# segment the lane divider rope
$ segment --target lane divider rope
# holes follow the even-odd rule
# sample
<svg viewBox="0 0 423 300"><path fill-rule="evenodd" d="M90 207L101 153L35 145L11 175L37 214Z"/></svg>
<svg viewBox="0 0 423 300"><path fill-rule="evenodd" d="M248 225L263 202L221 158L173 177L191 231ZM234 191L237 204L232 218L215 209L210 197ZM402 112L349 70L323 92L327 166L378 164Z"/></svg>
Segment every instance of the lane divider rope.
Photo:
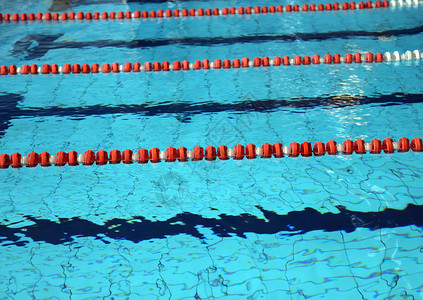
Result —
<svg viewBox="0 0 423 300"><path fill-rule="evenodd" d="M46 21L87 20L132 19L147 19L179 17L210 16L230 15L267 14L289 12L296 12L344 10L369 9L390 7L417 6L423 4L422 0L400 0L382 1L378 0L376 1L360 1L357 5L355 1L339 3L338 2L322 4L303 4L268 6L254 6L222 8L211 8L205 9L201 8L195 9L175 9L143 11L137 10L133 12L129 11L109 12L95 13L88 12L52 13L48 12L44 13L35 13L25 14L11 13L0 14L0 21L17 23L20 21L24 22L29 21Z"/></svg>
<svg viewBox="0 0 423 300"><path fill-rule="evenodd" d="M224 145L217 147L209 146L204 149L199 146L187 151L187 148L183 147L178 148L170 147L165 151L161 151L157 148L148 149L141 149L134 153L131 149L127 149L121 152L118 150L112 150L109 154L105 151L101 150L96 153L91 150L85 151L84 154L79 154L75 151L66 152L60 151L55 155L51 155L47 152L38 153L34 152L29 153L28 156L23 156L19 153L7 154L0 154L0 168L5 169L10 166L13 168L19 168L24 166L33 167L40 165L44 167L53 166L63 166L67 164L71 166L81 165L104 165L108 163L113 164L118 164L122 163L127 164L136 163L145 164L149 162L154 163L158 163L162 161L170 162L191 160L196 161L204 160L211 161L218 159L223 160L233 159L236 160L248 159L263 158L280 158L285 156L292 157L304 156L304 157L342 154L346 155L371 153L373 154L401 152L407 152L411 149L415 152L422 152L423 148L422 139L416 137L412 139L410 144L409 139L402 137L396 142L390 138L386 138L381 141L374 138L369 144L360 138L354 141L346 140L341 144L337 144L334 140L329 141L325 144L319 141L312 146L310 142L304 142L300 144L296 142L289 143L289 146L283 146L282 143L276 143L272 145L265 143L261 147L257 147L253 144L249 144L245 146L239 144L234 146L234 150Z"/></svg>
<svg viewBox="0 0 423 300"><path fill-rule="evenodd" d="M272 59L268 57L250 59L246 57L232 60L226 59L223 60L217 59L211 62L207 58L201 61L195 60L194 64L186 60L182 61L175 61L171 64L167 60L162 63L158 62L146 62L142 65L138 62L133 63L127 62L122 65L116 62L111 64L105 63L101 66L96 63L91 65L85 64L65 64L62 66L55 64L43 64L41 67L36 64L29 65L25 64L20 67L13 65L8 66L4 65L0 66L0 75L56 74L103 73L135 72L164 71L196 70L205 69L221 69L276 66L323 64L338 64L342 63L346 64L355 63L376 63L398 61L404 61L419 60L423 59L423 53L417 50L401 53L398 51L382 53L378 52L374 54L370 52L364 54L358 53L348 53L343 56L339 54L330 55L326 54L322 57L316 54L312 56L295 56L291 58L288 56L276 56Z"/></svg>

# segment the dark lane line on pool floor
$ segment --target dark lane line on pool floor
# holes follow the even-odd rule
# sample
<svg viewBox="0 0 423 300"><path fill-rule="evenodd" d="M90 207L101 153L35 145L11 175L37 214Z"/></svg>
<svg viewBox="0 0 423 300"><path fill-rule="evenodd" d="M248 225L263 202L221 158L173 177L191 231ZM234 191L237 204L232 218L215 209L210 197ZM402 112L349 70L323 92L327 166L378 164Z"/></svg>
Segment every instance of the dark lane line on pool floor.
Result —
<svg viewBox="0 0 423 300"><path fill-rule="evenodd" d="M342 206L336 206L340 213L322 213L312 208L306 208L301 211L292 211L283 216L274 212L266 210L260 206L255 206L263 213L265 220L246 213L235 216L221 214L216 218L208 218L201 215L184 212L164 221L151 221L141 217L135 217L129 220L125 219L114 219L106 221L104 225L100 225L81 218L60 218L58 222L45 219L40 219L30 216L25 216L27 222L34 222L34 225L19 227L15 223L10 227L6 225L0 225L0 240L2 246L12 245L23 246L30 242L22 239L29 238L36 242L44 242L57 245L75 241L79 237L94 237L106 243L111 243L106 239L123 240L128 240L136 243L144 240L157 239L180 234L187 234L200 239L206 238L197 228L202 227L212 230L214 234L220 237L226 237L237 236L245 239L246 233L267 234L281 233L287 236L292 236L318 230L329 232L339 231L352 232L357 228L366 228L372 230L400 227L413 225L423 227L423 205L409 204L404 210L388 209L377 212L371 212L351 211Z"/></svg>
<svg viewBox="0 0 423 300"><path fill-rule="evenodd" d="M17 114L21 110L17 107L18 103L24 100L23 96L19 94L9 93L0 93L0 139L4 135L6 130L11 126L11 119L17 116Z"/></svg>
<svg viewBox="0 0 423 300"><path fill-rule="evenodd" d="M48 10L52 12L59 12L71 9L72 8L77 9L78 6L93 5L116 4L116 0L102 0L98 1L90 0L53 0ZM197 0L126 0L120 4L123 4L121 5L130 3L143 4L143 5L153 3L167 3L171 2L176 3L181 3L193 1ZM136 6L132 9L128 9L131 10L140 9L140 6Z"/></svg>
<svg viewBox="0 0 423 300"><path fill-rule="evenodd" d="M115 114L132 114L144 116L155 116L167 114L174 114L178 118L183 115L182 123L188 121L187 117L198 114L226 112L231 113L262 112L261 113L273 112L285 108L295 109L310 108L339 108L353 106L377 104L381 106L390 106L423 102L423 96L420 94L411 94L396 93L387 95L380 95L372 97L363 97L363 98L347 96L326 96L311 98L269 99L254 99L246 100L235 103L199 103L195 104L189 103L164 103L152 104L152 103L125 105L95 105L80 107L63 107L33 108L29 107L21 108L12 105L2 112L0 112L1 119L5 122L13 118L28 117L46 117L50 116L71 117L75 117L79 118L89 116L95 116ZM4 100L0 97L0 104L8 99ZM18 100L14 100L16 104Z"/></svg>
<svg viewBox="0 0 423 300"><path fill-rule="evenodd" d="M137 48L139 49L173 45L200 46L208 46L229 45L241 43L258 43L270 41L283 42L306 41L321 41L339 39L348 39L364 37L368 37L375 39L394 36L397 37L408 35L416 35L423 32L423 26L413 28L371 32L372 31L343 31L320 33L296 33L281 35L248 35L232 37L200 37L178 38L156 39L147 39L127 41L107 40L101 40L78 42L55 41L64 35L62 34L49 35L39 34L30 34L15 43L11 52L14 57L26 55L24 59L38 59L43 57L49 50L66 49L99 48L110 47L121 48L125 47L130 49Z"/></svg>

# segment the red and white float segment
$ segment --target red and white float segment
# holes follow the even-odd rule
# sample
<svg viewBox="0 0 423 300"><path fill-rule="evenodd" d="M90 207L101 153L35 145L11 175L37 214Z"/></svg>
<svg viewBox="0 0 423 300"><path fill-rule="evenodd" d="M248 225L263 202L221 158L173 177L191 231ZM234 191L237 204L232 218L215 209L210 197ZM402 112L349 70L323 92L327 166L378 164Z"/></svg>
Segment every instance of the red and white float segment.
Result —
<svg viewBox="0 0 423 300"><path fill-rule="evenodd" d="M378 52L374 54L370 52L364 54L360 53L348 53L343 56L339 54L319 56L316 54L312 56L295 56L291 58L287 56L277 57L271 58L267 57L250 59L246 57L232 60L226 59L222 60L216 59L210 62L207 58L201 61L195 60L194 64L186 60L182 61L174 61L172 64L167 61L141 64L139 62L131 63L127 62L122 65L116 62L111 64L105 63L101 66L95 63L91 65L85 64L81 65L77 64L65 64L62 66L55 64L50 65L46 64L39 66L35 64L18 67L15 65L8 66L4 65L0 66L0 75L54 74L105 73L135 72L166 71L194 70L207 69L223 69L238 68L259 67L299 65L322 64L338 64L342 63L346 64L355 63L376 63L396 61L402 61L419 60L423 59L423 53L418 50L402 52L395 51L382 53Z"/></svg>
<svg viewBox="0 0 423 300"><path fill-rule="evenodd" d="M26 14L10 13L0 14L0 21L13 22L39 21L43 20L48 21L87 20L134 19L176 18L181 17L234 15L265 14L270 14L288 12L328 11L345 10L368 9L402 6L417 6L423 3L419 0L402 0L382 1L379 0L375 1L361 1L357 3L353 1L349 2L337 3L339 2L320 4L293 4L270 6L248 6L216 8L210 8L206 9L200 8L165 10L138 11L130 12L132 11L106 12L88 12L52 13L48 12L44 13L39 12L35 14L33 13Z"/></svg>
<svg viewBox="0 0 423 300"><path fill-rule="evenodd" d="M0 168L4 169L9 167L18 168L25 166L30 167L34 167L38 165L45 167L54 165L59 166L63 166L67 164L73 166L82 164L85 165L104 165L108 163L113 164L118 164L122 162L126 164L136 163L145 164L149 162L156 163L163 161L169 162L193 160L194 161L205 160L212 161L217 159L224 160L232 159L237 160L259 158L269 158L273 157L280 158L286 156L293 157L304 156L304 157L342 154L346 155L371 153L373 154L400 152L407 152L411 149L415 152L423 152L422 138L414 138L410 141L406 138L402 137L397 142L387 137L382 141L374 138L369 144L360 138L355 141L347 140L339 144L332 140L325 144L321 142L316 142L313 146L308 142L299 143L293 142L287 146L283 146L282 143L276 143L272 145L265 143L261 147L257 147L253 144L249 144L245 146L239 144L235 145L234 149L228 148L224 145L217 147L209 146L204 149L199 146L194 147L191 151L184 147L177 148L171 147L167 148L166 151L161 151L157 148L148 149L141 149L136 152L127 149L121 152L118 150L112 150L109 154L105 151L101 150L95 153L91 150L86 151L82 154L79 154L75 151L66 152L60 151L55 155L51 155L47 152L38 153L32 152L25 157L18 153L0 155Z"/></svg>

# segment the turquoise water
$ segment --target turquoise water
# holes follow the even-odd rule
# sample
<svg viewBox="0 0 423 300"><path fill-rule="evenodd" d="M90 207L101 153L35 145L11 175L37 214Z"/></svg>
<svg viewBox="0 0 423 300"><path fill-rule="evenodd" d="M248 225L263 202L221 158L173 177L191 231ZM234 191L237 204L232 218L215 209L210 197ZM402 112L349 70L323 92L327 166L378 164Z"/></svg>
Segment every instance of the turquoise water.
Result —
<svg viewBox="0 0 423 300"><path fill-rule="evenodd" d="M225 297L231 299L298 299L343 297L347 299L422 299L422 221L423 173L421 152L391 154L258 159L254 160L90 166L8 169L0 171L0 296L5 299L87 299L101 297L119 299L211 299ZM247 144L334 141L380 138L422 137L422 65L420 61L378 64L320 65L177 72L6 76L0 77L0 153L47 152L125 149L209 146ZM1 24L0 64L89 63L211 59L356 52L422 50L423 7L355 11L347 11L139 21L115 21L20 24ZM223 1L152 2L123 4L110 1L82 1L67 11L107 11L229 6ZM58 8L58 2L27 5L18 1L0 5L0 12L35 12ZM248 5L253 3L236 1L231 6ZM270 4L263 0L253 5Z"/></svg>

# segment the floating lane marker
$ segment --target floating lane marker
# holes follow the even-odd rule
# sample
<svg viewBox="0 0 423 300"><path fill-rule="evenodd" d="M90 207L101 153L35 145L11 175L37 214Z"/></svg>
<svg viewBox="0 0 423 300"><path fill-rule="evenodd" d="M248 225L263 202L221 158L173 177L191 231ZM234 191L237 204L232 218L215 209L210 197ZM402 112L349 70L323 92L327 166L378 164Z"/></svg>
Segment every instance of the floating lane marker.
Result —
<svg viewBox="0 0 423 300"><path fill-rule="evenodd" d="M32 152L23 157L20 153L6 154L0 154L0 168L5 169L10 166L13 168L19 168L24 166L33 167L40 165L44 167L55 165L56 166L63 166L67 164L71 166L81 165L90 165L119 164L122 162L126 164L136 163L145 164L149 162L154 163L165 162L186 161L190 160L195 161L205 160L212 161L217 159L224 160L232 159L236 160L274 157L281 158L285 156L292 157L305 156L303 157L330 155L337 155L341 154L345 155L370 153L373 154L401 152L407 152L411 149L415 152L423 152L422 138L412 138L411 144L407 138L403 137L396 142L389 138L386 138L382 141L374 138L369 144L360 138L355 141L347 140L339 144L332 140L325 144L321 142L316 142L313 146L308 142L299 143L295 142L290 143L289 146L283 146L282 143L276 143L272 145L265 143L261 147L257 147L253 144L249 144L245 146L239 144L234 146L234 149L228 148L224 145L217 147L209 146L204 149L199 146L187 151L187 148L183 147L178 148L170 147L165 151L161 151L157 148L148 149L140 149L135 153L128 149L121 152L118 150L113 150L108 153L102 149L96 153L91 150L85 151L84 154L79 154L75 151L66 152L60 151L55 155L51 155L47 152L38 153Z"/></svg>
<svg viewBox="0 0 423 300"><path fill-rule="evenodd" d="M13 65L8 66L4 65L0 66L0 75L56 74L103 73L135 72L166 71L194 70L207 69L221 69L278 66L321 64L335 64L368 63L377 63L397 61L404 61L419 60L423 59L423 53L417 50L401 53L398 51L382 53L378 52L374 54L369 52L364 54L360 53L348 53L343 56L336 54L332 55L326 54L322 57L316 54L312 56L295 56L291 58L287 56L277 56L273 58L265 57L261 58L257 57L251 60L247 58L228 60L230 59L216 59L210 62L207 58L201 61L197 60L192 63L186 60L182 61L174 61L172 64L167 61L141 64L138 62L133 63L127 62L122 65L116 62L111 64L105 63L101 66L96 63L91 65L85 64L81 65L77 64L64 64L62 67L57 64L46 64L39 66L35 64L29 65L24 64L20 67Z"/></svg>
<svg viewBox="0 0 423 300"><path fill-rule="evenodd" d="M288 4L284 6L280 5L274 6L254 6L222 8L211 8L205 9L201 8L195 9L185 9L141 11L138 10L133 12L129 11L109 12L88 12L52 13L48 12L44 13L39 12L35 14L34 13L26 14L11 13L0 14L0 21L18 23L19 21L23 22L32 21L43 21L92 20L135 19L177 18L180 17L211 16L234 15L267 14L298 12L321 11L354 10L359 9L359 10L391 7L404 7L402 6L414 7L423 4L423 1L418 0L378 1L352 2L317 4L293 4L295 5Z"/></svg>

